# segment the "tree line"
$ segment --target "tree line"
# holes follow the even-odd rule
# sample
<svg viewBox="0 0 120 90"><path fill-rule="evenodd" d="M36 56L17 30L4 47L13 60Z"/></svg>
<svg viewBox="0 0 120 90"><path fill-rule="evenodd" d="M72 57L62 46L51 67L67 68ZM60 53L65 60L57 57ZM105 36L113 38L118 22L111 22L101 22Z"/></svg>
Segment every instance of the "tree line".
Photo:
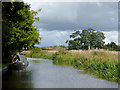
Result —
<svg viewBox="0 0 120 90"><path fill-rule="evenodd" d="M26 4L23 2L2 2L2 54L3 58L6 57L12 56L10 55L12 54L22 50L23 47L31 47L31 48L33 47L35 43L39 44L41 39L41 38L37 29L33 24L35 20L39 20L39 17L35 16L39 13L37 12L42 10L40 9L37 11L30 10L30 5Z"/></svg>
<svg viewBox="0 0 120 90"><path fill-rule="evenodd" d="M112 43L109 43L105 45L104 45L103 49L107 49L113 51L120 51L120 46L118 44L117 46L115 42L110 42Z"/></svg>
<svg viewBox="0 0 120 90"><path fill-rule="evenodd" d="M115 44L114 42L109 43L105 45L104 38L105 40L105 36L103 32L97 31L91 28L87 28L89 29L85 29L81 31L79 30L75 30L75 32L73 32L70 36L70 40L67 40L66 43L68 43L68 49L71 50L75 49L76 50L83 49L81 50L96 49L106 49L111 50L120 51L120 46Z"/></svg>

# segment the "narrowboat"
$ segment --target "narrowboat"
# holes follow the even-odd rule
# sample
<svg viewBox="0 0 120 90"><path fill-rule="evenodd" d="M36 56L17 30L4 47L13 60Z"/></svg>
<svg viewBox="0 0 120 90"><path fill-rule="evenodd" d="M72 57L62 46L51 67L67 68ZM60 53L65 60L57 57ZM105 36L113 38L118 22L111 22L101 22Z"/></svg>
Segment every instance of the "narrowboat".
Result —
<svg viewBox="0 0 120 90"><path fill-rule="evenodd" d="M15 55L13 58L12 62L10 66L11 66L11 69L16 70L21 70L26 69L29 63L27 60L27 58L23 55Z"/></svg>

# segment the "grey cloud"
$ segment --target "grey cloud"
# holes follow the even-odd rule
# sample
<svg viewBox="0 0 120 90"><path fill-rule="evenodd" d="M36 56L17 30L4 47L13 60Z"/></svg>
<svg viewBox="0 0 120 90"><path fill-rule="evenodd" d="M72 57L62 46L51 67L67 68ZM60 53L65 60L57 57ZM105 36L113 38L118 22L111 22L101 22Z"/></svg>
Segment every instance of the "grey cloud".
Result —
<svg viewBox="0 0 120 90"><path fill-rule="evenodd" d="M40 35L42 38L41 43L40 44L36 44L36 46L41 47L49 46L58 45L66 45L64 46L68 45L64 42L67 42L65 41L69 39L69 35L73 32L71 31L64 31L54 30L50 31L43 29L39 29L40 33Z"/></svg>
<svg viewBox="0 0 120 90"><path fill-rule="evenodd" d="M33 24L39 28L43 28L47 30L70 30L88 28L92 28L98 30L108 31L117 30L118 28L118 10L117 11L118 7L117 8L118 3L116 2L85 2L78 2L70 3L72 2L62 3L58 3L52 2L54 3L41 3L37 4L38 6L35 5L36 3L33 3L32 8L38 10L40 8L42 8L42 10L39 14L40 18L40 20L38 23L37 21Z"/></svg>

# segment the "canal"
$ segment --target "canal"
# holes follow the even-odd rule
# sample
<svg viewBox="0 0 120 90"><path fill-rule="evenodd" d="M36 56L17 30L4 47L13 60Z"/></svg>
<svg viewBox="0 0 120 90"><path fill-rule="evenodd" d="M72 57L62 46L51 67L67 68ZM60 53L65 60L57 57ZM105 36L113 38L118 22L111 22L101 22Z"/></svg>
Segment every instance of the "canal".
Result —
<svg viewBox="0 0 120 90"><path fill-rule="evenodd" d="M91 75L85 74L84 71L79 70L75 69L72 67L68 66L64 66L56 65L52 63L52 60L29 58L28 57L29 64L25 71L9 71L3 72L2 77L2 88L118 88L118 84L115 82L111 82L106 80L100 79L98 79Z"/></svg>

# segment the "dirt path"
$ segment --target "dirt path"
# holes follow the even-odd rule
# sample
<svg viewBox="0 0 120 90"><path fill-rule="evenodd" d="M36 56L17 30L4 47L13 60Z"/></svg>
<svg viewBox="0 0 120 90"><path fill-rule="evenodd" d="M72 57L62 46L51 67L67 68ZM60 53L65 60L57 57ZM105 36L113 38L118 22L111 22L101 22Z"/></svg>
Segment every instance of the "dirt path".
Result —
<svg viewBox="0 0 120 90"><path fill-rule="evenodd" d="M21 54L30 54L31 51L22 51Z"/></svg>

